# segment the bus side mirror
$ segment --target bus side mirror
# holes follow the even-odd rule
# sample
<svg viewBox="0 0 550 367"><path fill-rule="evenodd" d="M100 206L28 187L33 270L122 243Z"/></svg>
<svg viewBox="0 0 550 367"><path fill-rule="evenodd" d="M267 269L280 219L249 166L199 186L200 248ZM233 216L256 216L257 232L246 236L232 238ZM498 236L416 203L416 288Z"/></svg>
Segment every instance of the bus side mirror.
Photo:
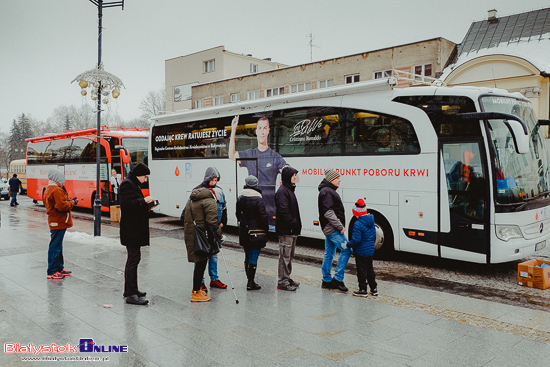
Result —
<svg viewBox="0 0 550 367"><path fill-rule="evenodd" d="M129 153L125 147L121 145L117 145L116 144L115 149L119 149L121 158L122 158L122 162L125 164L129 164L130 162L130 160Z"/></svg>
<svg viewBox="0 0 550 367"><path fill-rule="evenodd" d="M514 141L515 146L517 154L525 154L529 152L529 135L524 133L524 126L519 122L515 120L505 120L505 123L512 134Z"/></svg>
<svg viewBox="0 0 550 367"><path fill-rule="evenodd" d="M519 154L525 154L529 152L529 133L526 124L518 117L514 115L496 112L475 112L473 113L461 113L454 116L458 120L502 120L512 135L516 151Z"/></svg>

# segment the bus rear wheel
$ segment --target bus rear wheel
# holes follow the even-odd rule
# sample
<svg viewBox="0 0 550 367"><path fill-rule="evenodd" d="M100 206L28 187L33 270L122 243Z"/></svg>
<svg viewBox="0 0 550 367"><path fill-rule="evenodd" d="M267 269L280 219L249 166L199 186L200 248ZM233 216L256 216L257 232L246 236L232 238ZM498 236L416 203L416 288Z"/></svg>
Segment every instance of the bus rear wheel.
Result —
<svg viewBox="0 0 550 367"><path fill-rule="evenodd" d="M374 257L377 259L390 259L394 252L394 242L392 229L386 219L381 215L377 213L373 213L375 222L376 234L375 250Z"/></svg>

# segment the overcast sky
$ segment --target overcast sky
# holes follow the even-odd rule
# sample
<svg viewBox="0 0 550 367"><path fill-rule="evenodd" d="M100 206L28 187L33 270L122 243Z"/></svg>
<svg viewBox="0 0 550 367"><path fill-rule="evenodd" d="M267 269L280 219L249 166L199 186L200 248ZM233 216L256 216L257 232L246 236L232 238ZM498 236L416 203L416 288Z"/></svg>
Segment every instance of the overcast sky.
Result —
<svg viewBox="0 0 550 367"><path fill-rule="evenodd" d="M126 121L140 116L139 104L150 91L164 88L164 60L222 45L229 51L264 58L290 65L310 63L309 33L313 34L313 61L321 60L439 37L460 43L472 22L486 19L488 10L497 9L499 17L550 6L549 0L383 0L233 0L125 0L124 11L119 7L103 9L102 60L106 70L120 78L125 85L117 102L111 105ZM81 98L79 85L70 82L79 74L97 66L98 42L97 7L88 0L0 0L0 131L8 132L12 121L23 113L45 122L59 105L93 105L89 97Z"/></svg>

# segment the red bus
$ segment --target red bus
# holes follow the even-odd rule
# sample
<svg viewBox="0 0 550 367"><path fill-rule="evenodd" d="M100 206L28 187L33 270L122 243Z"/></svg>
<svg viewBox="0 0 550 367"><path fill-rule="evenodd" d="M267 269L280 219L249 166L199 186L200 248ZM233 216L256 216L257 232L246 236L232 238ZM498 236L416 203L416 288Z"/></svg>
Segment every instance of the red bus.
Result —
<svg viewBox="0 0 550 367"><path fill-rule="evenodd" d="M80 130L69 130L62 133L41 136L27 139L27 194L36 203L43 200L43 194L48 183L48 170L54 168L60 169L65 175L66 180L65 187L71 197L76 196L79 200L77 207L93 208L96 190L96 176L97 128ZM111 170L115 169L121 180L139 163L147 163L149 129L118 127L104 127L100 131L100 179L102 211L109 211L109 206L114 203L113 187L110 182ZM143 186L144 195L148 195L148 186Z"/></svg>

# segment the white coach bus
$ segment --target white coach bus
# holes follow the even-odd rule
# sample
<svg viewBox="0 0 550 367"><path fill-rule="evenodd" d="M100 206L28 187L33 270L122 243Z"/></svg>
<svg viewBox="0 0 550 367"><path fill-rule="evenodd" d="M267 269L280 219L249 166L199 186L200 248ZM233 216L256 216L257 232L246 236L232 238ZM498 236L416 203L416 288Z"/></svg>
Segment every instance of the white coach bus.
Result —
<svg viewBox="0 0 550 367"><path fill-rule="evenodd" d="M207 167L216 167L222 176L219 184L224 190L227 200L229 225L236 226L235 203L248 174L258 176L270 219L275 215L273 194L280 183L280 169L287 164L299 170L296 192L300 207L303 236L322 239L317 206L318 186L323 179L325 169L336 169L341 175L340 195L346 208L346 222L351 218L353 204L360 198L366 198L368 211L374 215L378 230L377 254L388 254L395 250L479 263L498 263L516 260L532 255L546 246L550 236L550 226L548 162L541 124L547 125L549 120L537 120L529 101L520 94L497 89L423 86L407 88L393 88L397 80L389 79L328 88L176 113L155 117L150 136L149 166L151 170L150 193L161 202L156 211L172 216L179 216L193 188L201 183Z"/></svg>

